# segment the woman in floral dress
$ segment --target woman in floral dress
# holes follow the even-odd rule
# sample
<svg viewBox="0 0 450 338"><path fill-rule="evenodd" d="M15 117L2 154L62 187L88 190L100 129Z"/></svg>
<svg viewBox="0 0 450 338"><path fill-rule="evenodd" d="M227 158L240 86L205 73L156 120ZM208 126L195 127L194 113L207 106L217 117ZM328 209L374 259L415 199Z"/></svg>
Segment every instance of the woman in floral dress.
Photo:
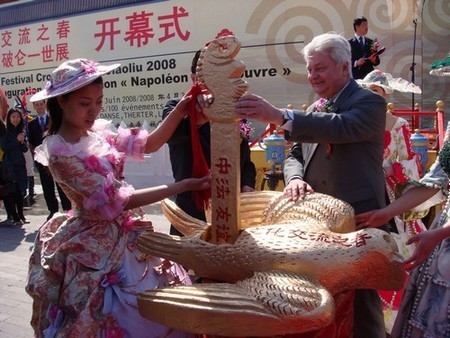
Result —
<svg viewBox="0 0 450 338"><path fill-rule="evenodd" d="M102 107L103 85L101 76L117 68L119 64L106 66L84 59L75 59L64 63L54 70L46 88L31 98L32 102L46 99L51 121L49 132L42 145L36 148L35 160L49 167L53 177L61 186L72 202L73 210L68 214L57 214L39 229L30 260L26 289L33 299L32 323L36 337L187 337L191 335L152 322L140 316L137 307L136 294L145 290L169 285L190 284L189 278L181 266L161 258L146 256L135 249L137 235L144 230L152 231L152 225L137 208L187 190L201 190L210 188L210 177L188 179L172 184L136 190L121 179L125 155L142 158L143 152L154 152L164 143L184 116L184 106L192 100L188 95L179 102L180 109L176 110L154 131L120 129L116 134L108 122L97 119Z"/></svg>
<svg viewBox="0 0 450 338"><path fill-rule="evenodd" d="M406 244L415 244L415 248L411 257L404 261L410 274L391 334L392 338L450 337L450 322L449 317L450 297L450 202L448 199L442 213L438 214L428 230L417 234L410 238ZM412 210L421 211L443 201L448 194L448 176L450 172L450 143L446 141L435 162L426 174L418 183L412 182L407 187L404 194L385 208L361 214L356 217L357 224L361 227L376 227L385 223L394 216ZM447 128L446 140L448 140L450 129L450 123Z"/></svg>
<svg viewBox="0 0 450 338"><path fill-rule="evenodd" d="M383 160L383 167L385 174L386 190L388 203L393 203L396 198L396 194L407 182L419 180L422 173L419 158L412 150L410 139L411 136L408 123L405 119L395 116L387 110L385 133L384 151ZM412 92L420 94L421 92L420 88L400 78L394 78L389 74L378 70L374 70L367 75L364 79L357 81L363 86L386 98L396 90L403 92ZM401 253L404 257L408 258L412 255L413 246L407 246L406 243L410 237L427 229L418 216L424 216L416 213L415 218L404 220L402 215L396 215L392 218L395 223L395 228L393 234ZM383 305L383 309L386 325L387 332L390 333L399 307L402 296L402 291L386 291L380 290L379 292Z"/></svg>

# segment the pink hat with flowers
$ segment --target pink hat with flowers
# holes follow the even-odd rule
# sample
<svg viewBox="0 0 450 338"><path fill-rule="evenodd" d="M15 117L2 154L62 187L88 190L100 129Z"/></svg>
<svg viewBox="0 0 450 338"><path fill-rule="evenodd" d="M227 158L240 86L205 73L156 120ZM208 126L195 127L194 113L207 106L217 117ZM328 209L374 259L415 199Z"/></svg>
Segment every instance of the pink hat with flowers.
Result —
<svg viewBox="0 0 450 338"><path fill-rule="evenodd" d="M30 98L30 102L34 102L43 100L65 94L72 92L89 84L99 77L119 67L121 64L102 65L94 61L81 58L65 61L52 72L50 81L48 81L44 89L35 94Z"/></svg>

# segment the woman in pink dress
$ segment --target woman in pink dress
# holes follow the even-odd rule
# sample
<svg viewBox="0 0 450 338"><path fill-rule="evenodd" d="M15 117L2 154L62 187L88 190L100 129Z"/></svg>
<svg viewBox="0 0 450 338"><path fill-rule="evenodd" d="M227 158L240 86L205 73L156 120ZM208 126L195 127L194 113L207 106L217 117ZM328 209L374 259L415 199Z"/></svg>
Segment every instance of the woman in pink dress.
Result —
<svg viewBox="0 0 450 338"><path fill-rule="evenodd" d="M191 284L186 271L175 263L156 257L146 256L135 249L137 235L144 230L153 231L151 222L145 218L139 207L188 190L210 189L210 177L188 179L172 184L136 190L121 179L125 155L140 158L144 152L153 152L163 145L184 116L184 106L190 102L191 97L185 96L169 117L155 131L120 129L116 133L109 122L97 120L102 107L103 95L102 76L120 65L103 65L84 59L66 61L54 70L46 87L31 98L32 102L46 99L51 120L48 135L41 146L36 148L35 160L49 167L51 174L71 200L73 209L69 214L57 214L39 229L30 260L26 290L33 299L33 313L31 323L37 337L187 337L191 335L152 322L140 316L137 307L136 294L145 290L169 285Z"/></svg>
<svg viewBox="0 0 450 338"><path fill-rule="evenodd" d="M383 160L383 167L385 174L386 190L388 203L393 203L399 190L409 182L418 182L421 176L420 162L418 157L412 150L410 140L411 135L408 123L405 119L395 116L387 110L385 133L384 151ZM362 86L367 88L386 98L396 90L403 92L413 92L417 94L421 93L420 88L400 78L394 78L389 74L378 70L374 70L367 75L364 79L358 81ZM410 237L427 229L419 217L425 215L416 213L415 216L408 219L403 219L404 214L399 216L395 216L392 221L396 224L392 234L397 242L400 252L405 258L409 258L412 254L415 246L405 245ZM398 310L403 293L402 291L384 291L380 290L379 293L383 303L383 308L387 332L390 333Z"/></svg>

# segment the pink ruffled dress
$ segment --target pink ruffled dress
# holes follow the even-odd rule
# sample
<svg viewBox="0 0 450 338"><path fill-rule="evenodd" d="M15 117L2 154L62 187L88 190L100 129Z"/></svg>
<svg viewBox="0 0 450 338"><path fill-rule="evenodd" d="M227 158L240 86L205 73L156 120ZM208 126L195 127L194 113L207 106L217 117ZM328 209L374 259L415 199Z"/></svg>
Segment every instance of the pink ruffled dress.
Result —
<svg viewBox="0 0 450 338"><path fill-rule="evenodd" d="M75 144L66 143L59 135L48 136L36 150L35 159L49 168L52 175L72 202L73 210L68 214L57 214L39 229L30 260L26 290L33 299L33 313L31 323L37 337L187 337L194 336L152 322L140 316L137 307L136 294L145 290L171 285L192 283L184 269L175 263L159 258L144 255L135 248L137 235L144 230L152 230L151 222L146 219L140 210L127 211L123 209L135 189L121 179L125 153L140 159L148 132L119 129L119 133L112 134L106 123L99 121L95 126L95 130Z"/></svg>

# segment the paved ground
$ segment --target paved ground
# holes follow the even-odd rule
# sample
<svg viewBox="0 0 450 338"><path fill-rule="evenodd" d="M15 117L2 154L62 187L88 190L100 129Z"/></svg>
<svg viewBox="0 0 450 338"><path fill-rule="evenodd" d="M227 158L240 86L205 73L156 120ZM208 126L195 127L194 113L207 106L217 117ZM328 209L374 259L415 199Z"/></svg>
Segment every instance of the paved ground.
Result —
<svg viewBox="0 0 450 338"><path fill-rule="evenodd" d="M30 210L25 210L25 214L30 223L22 226L11 226L6 223L6 214L2 205L0 212L0 338L23 337L33 337L33 332L29 323L31 316L31 299L26 293L24 289L28 265L28 260L38 228L44 223L48 215L44 198L43 198L41 186L37 184L36 189L37 196L36 202ZM156 203L143 209L149 214L156 231L168 232L169 223L165 217L161 214L160 208L160 204Z"/></svg>

